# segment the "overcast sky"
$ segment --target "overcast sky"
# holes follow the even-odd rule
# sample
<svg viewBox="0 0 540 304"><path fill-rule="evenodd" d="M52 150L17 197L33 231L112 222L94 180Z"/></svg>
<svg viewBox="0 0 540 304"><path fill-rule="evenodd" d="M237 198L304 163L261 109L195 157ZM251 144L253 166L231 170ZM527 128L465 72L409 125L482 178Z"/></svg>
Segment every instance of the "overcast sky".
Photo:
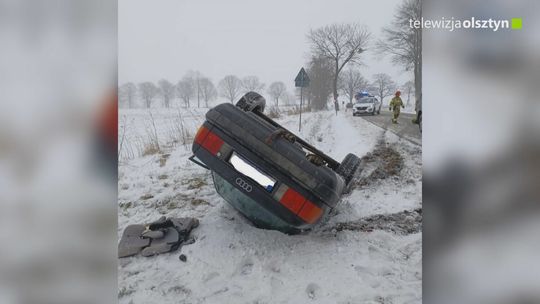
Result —
<svg viewBox="0 0 540 304"><path fill-rule="evenodd" d="M164 78L176 83L188 70L197 70L217 82L226 75L233 74L242 77L254 74L267 84L276 81L283 81L291 91L294 84L293 80L299 70L307 62L309 51L306 35L309 29L333 23L345 23L354 22L366 25L372 33L372 42L380 37L381 28L388 25L392 20L395 9L402 0L267 0L261 1L245 0L119 0L119 83L131 82L154 81ZM374 73L387 73L400 84L412 78L412 74L392 64L389 57L379 58L375 51L369 50L363 54L366 66L360 68L363 74L369 81Z"/></svg>

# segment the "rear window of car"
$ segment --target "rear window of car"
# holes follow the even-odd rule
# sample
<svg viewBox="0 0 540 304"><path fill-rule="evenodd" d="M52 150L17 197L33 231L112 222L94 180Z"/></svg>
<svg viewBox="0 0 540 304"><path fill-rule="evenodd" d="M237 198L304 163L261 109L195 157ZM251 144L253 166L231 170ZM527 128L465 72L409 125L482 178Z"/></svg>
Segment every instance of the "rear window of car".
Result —
<svg viewBox="0 0 540 304"><path fill-rule="evenodd" d="M282 231L289 231L294 228L281 219L265 209L258 204L255 197L251 197L239 190L213 171L212 174L216 191L228 202L245 215L249 215L256 224L260 226L269 226Z"/></svg>

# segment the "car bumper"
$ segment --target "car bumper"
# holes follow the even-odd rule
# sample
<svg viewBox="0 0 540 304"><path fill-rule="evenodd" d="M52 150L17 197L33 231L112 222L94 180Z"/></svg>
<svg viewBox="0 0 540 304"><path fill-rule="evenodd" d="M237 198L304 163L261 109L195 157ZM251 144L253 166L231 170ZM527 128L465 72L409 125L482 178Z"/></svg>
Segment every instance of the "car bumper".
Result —
<svg viewBox="0 0 540 304"><path fill-rule="evenodd" d="M372 113L373 111L373 109L364 109L366 110L353 109L353 114L363 114Z"/></svg>

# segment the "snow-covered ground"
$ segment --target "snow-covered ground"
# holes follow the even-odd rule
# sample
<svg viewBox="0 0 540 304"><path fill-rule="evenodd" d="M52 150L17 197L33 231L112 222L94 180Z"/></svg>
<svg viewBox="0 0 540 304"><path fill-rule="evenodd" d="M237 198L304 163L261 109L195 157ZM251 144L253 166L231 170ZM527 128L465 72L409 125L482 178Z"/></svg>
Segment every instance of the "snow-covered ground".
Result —
<svg viewBox="0 0 540 304"><path fill-rule="evenodd" d="M150 112L140 109L121 110L119 135L124 141L119 168L118 236L127 225L152 221L163 215L177 217L198 217L201 225L192 232L197 242L185 246L176 252L148 258L138 256L119 260L119 303L421 303L421 283L421 232L395 233L388 229L338 229L342 223L353 223L378 215L389 215L421 208L421 152L420 148L361 119L354 119L340 111L337 117L333 111L303 113L302 137L340 162L349 151L362 157L382 144L397 151L403 159L403 167L397 175L382 179L371 179L345 196L332 213L310 233L293 236L274 231L257 229L215 193L209 172L189 161L191 145L184 146L173 133L181 122L191 137L202 120L207 109L175 110L154 109ZM141 156L148 133L156 134L160 144L161 153ZM293 132L298 133L298 115L282 116L278 121ZM187 256L186 263L179 260L180 252Z"/></svg>
<svg viewBox="0 0 540 304"><path fill-rule="evenodd" d="M405 108L403 109L402 110L403 113L416 114L416 108L415 110L414 100L408 104L409 105L405 104Z"/></svg>

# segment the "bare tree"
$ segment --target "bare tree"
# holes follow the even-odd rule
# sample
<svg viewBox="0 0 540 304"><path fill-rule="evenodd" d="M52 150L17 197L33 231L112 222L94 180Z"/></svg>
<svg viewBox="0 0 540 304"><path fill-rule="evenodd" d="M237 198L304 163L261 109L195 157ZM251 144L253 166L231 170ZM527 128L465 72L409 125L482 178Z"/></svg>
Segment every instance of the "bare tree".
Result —
<svg viewBox="0 0 540 304"><path fill-rule="evenodd" d="M175 87L172 83L167 80L163 79L161 79L158 83L160 94L163 98L163 100L165 107L169 108L171 99L174 97L175 91Z"/></svg>
<svg viewBox="0 0 540 304"><path fill-rule="evenodd" d="M422 13L422 5L421 0L405 0L398 8L391 26L383 28L384 40L377 41L377 49L382 52L392 56L392 61L402 65L407 71L412 68L414 73L415 95L415 102L417 111L421 111L422 95L422 28L412 28L409 23L409 20L420 20Z"/></svg>
<svg viewBox="0 0 540 304"><path fill-rule="evenodd" d="M375 87L373 83L369 85L368 86L365 90L366 91L370 94L375 96L378 95L378 90L376 86Z"/></svg>
<svg viewBox="0 0 540 304"><path fill-rule="evenodd" d="M412 81L408 81L403 84L403 87L407 95L407 99L406 103L407 107L410 103L410 96L413 91L414 93L414 82Z"/></svg>
<svg viewBox="0 0 540 304"><path fill-rule="evenodd" d="M182 80L177 83L176 88L177 96L181 98L184 102L187 108L191 107L190 106L190 99L193 97L195 89L194 87L194 83L192 79L188 77L184 77Z"/></svg>
<svg viewBox="0 0 540 304"><path fill-rule="evenodd" d="M380 98L381 104L384 104L383 101L384 98L391 95L395 92L396 88L396 85L389 75L382 73L378 74L375 74L374 77L373 87L374 87L376 91L376 95Z"/></svg>
<svg viewBox="0 0 540 304"><path fill-rule="evenodd" d="M253 91L258 92L262 91L264 89L265 85L265 84L260 82L257 76L247 76L242 79L242 87L245 93L246 92Z"/></svg>
<svg viewBox="0 0 540 304"><path fill-rule="evenodd" d="M127 103L128 108L132 108L134 103L137 90L137 89L136 85L131 82L130 82L123 84L119 89L119 96L122 102L122 103L126 104Z"/></svg>
<svg viewBox="0 0 540 304"><path fill-rule="evenodd" d="M141 96L144 101L147 108L150 108L154 97L158 94L159 90L154 83L150 82L143 82L138 85L139 87L139 91Z"/></svg>
<svg viewBox="0 0 540 304"><path fill-rule="evenodd" d="M200 93L205 102L205 106L208 107L208 102L211 100L215 99L217 96L217 91L214 85L210 79L205 77L204 77L199 80L200 87Z"/></svg>
<svg viewBox="0 0 540 304"><path fill-rule="evenodd" d="M349 62L353 63L360 64L360 54L365 50L370 38L370 33L365 27L357 24L332 24L310 31L307 37L311 45L312 50L315 55L328 59L333 64L333 81L332 86L334 99L337 99L338 93L338 79L340 73Z"/></svg>
<svg viewBox="0 0 540 304"><path fill-rule="evenodd" d="M282 99L287 106L293 105L296 103L296 99L295 95L289 92L290 91L285 91L282 95Z"/></svg>
<svg viewBox="0 0 540 304"><path fill-rule="evenodd" d="M285 92L286 94L286 87L284 83L279 81L280 82L273 82L269 87L268 92L274 99L276 103L276 106L279 106L279 97L280 99Z"/></svg>
<svg viewBox="0 0 540 304"><path fill-rule="evenodd" d="M218 86L221 97L222 96L225 98L229 99L231 103L233 103L241 92L242 85L242 81L236 76L232 75L227 75L229 76L225 76L219 83Z"/></svg>
<svg viewBox="0 0 540 304"><path fill-rule="evenodd" d="M200 107L200 101L202 97L201 86L201 79L204 78L200 72L198 71L193 71L189 70L186 74L185 78L188 78L192 80L194 92L193 93L193 97L196 97L197 101L197 107Z"/></svg>
<svg viewBox="0 0 540 304"><path fill-rule="evenodd" d="M349 69L344 71L339 80L339 86L344 95L349 99L349 102L352 102L354 97L357 92L368 87L369 83L361 74L357 69Z"/></svg>

